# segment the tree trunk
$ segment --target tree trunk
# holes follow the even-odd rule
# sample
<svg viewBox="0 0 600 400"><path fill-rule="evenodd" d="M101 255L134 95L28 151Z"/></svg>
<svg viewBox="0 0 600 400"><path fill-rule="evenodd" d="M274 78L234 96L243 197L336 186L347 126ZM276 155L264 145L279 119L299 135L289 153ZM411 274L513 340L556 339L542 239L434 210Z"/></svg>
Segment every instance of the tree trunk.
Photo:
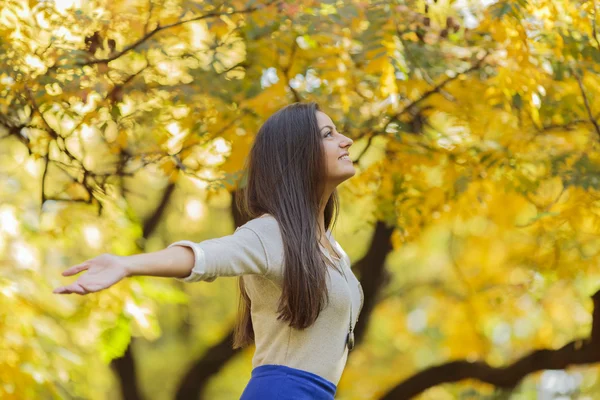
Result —
<svg viewBox="0 0 600 400"><path fill-rule="evenodd" d="M130 342L123 356L117 359L112 360L110 364L118 379L123 400L141 400L144 398L139 389L137 381L137 373L133 354L132 343Z"/></svg>
<svg viewBox="0 0 600 400"><path fill-rule="evenodd" d="M132 346L134 338L132 337L124 355L120 358L116 358L111 361L111 367L115 373L120 385L122 397L123 400L141 400L144 398L139 389L134 354ZM154 233L166 210L175 189L175 183L169 183L166 187L159 203L153 214L143 223L143 239L147 239Z"/></svg>
<svg viewBox="0 0 600 400"><path fill-rule="evenodd" d="M388 280L388 274L385 269L385 261L388 255L392 250L391 236L394 229L393 227L387 227L385 223L377 220L370 246L363 258L362 258L353 265L353 270L357 271L357 274L364 292L364 301L362 310L355 328L356 342L360 344L365 334L370 318L372 312L377 302L378 295Z"/></svg>
<svg viewBox="0 0 600 400"><path fill-rule="evenodd" d="M237 354L241 351L238 349L232 350L233 336L233 331L232 331L217 344L210 348L198 359L193 363L179 383L175 398L178 400L196 400L204 398L202 394L203 390L210 378L218 374L223 366Z"/></svg>

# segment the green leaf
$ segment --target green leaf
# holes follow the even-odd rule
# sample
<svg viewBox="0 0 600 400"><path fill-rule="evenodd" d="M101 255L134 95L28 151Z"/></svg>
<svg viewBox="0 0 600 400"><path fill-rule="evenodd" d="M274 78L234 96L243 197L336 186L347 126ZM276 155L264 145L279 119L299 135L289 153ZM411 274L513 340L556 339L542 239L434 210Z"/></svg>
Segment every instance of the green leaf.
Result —
<svg viewBox="0 0 600 400"><path fill-rule="evenodd" d="M383 50L377 53L373 56L373 60L376 59L380 58L386 55L387 53L387 49L383 49Z"/></svg>
<svg viewBox="0 0 600 400"><path fill-rule="evenodd" d="M111 108L110 113L114 120L116 120L121 117L121 113L120 109L117 105L113 105Z"/></svg>
<svg viewBox="0 0 600 400"><path fill-rule="evenodd" d="M187 304L189 300L189 296L171 284L159 280L139 279L138 282L143 291L144 294L153 299L159 302L167 304Z"/></svg>
<svg viewBox="0 0 600 400"><path fill-rule="evenodd" d="M512 98L513 102L513 106L519 110L523 108L523 101L521 95L518 93L512 96L514 97Z"/></svg>
<svg viewBox="0 0 600 400"><path fill-rule="evenodd" d="M112 360L123 356L131 339L130 324L129 317L122 312L118 317L114 325L106 330L100 335L99 348L101 358L104 362L108 363Z"/></svg>

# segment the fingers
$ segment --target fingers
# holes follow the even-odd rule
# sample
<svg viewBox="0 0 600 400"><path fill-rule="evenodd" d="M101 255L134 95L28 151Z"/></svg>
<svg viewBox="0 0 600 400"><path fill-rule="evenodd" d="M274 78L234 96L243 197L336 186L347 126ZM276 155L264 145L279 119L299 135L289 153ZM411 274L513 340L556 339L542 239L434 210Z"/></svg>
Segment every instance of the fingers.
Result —
<svg viewBox="0 0 600 400"><path fill-rule="evenodd" d="M57 289L54 289L52 293L57 294L69 294L74 293L82 295L89 293L86 289L76 282L73 284L56 288Z"/></svg>
<svg viewBox="0 0 600 400"><path fill-rule="evenodd" d="M86 260L86 262L73 266L62 272L63 277L64 276L70 276L78 273L89 268L89 266Z"/></svg>
<svg viewBox="0 0 600 400"><path fill-rule="evenodd" d="M85 288L80 284L77 281L69 285L60 287L54 289L52 293L57 294L69 294L74 293L82 295L90 293L90 291ZM64 276L71 276L79 273L83 271L88 270L90 266L87 260L85 262L71 267L61 273Z"/></svg>

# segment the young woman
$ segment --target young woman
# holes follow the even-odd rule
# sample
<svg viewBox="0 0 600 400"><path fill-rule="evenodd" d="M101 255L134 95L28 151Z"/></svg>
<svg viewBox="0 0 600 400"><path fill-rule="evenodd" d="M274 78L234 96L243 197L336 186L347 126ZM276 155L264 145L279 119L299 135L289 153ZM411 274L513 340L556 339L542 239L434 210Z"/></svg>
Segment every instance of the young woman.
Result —
<svg viewBox="0 0 600 400"><path fill-rule="evenodd" d="M299 399L324 400L333 399L348 356L354 345L354 328L363 305L363 293L360 284L350 269L350 259L330 233L338 214L337 185L354 175L355 169L347 151L353 141L339 132L330 118L314 103L295 103L276 112L260 127L246 163L246 183L237 205L249 221L230 235L197 243L185 240L176 242L157 252L121 257L106 253L68 269L62 273L67 277L87 270L75 283L55 289L54 293L64 294L75 293L82 295L108 288L125 277L143 275L175 278L185 282L205 281L210 282L221 276L238 276L240 291L240 317L235 328L233 348L240 348L255 342L252 376L242 395L241 400Z"/></svg>

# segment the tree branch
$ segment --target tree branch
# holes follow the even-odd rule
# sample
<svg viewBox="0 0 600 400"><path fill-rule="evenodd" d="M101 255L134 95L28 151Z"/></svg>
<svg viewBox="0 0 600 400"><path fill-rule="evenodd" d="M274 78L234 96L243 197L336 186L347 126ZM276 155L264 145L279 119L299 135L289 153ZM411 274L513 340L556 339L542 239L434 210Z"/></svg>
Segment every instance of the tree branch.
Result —
<svg viewBox="0 0 600 400"><path fill-rule="evenodd" d="M426 92L420 97L407 105L401 110L393 116L388 123L384 128L384 132L390 122L397 120L399 117L413 109L421 103L433 95L439 92L448 84L453 81L457 79L462 75L468 74L480 68L483 62L490 53L486 53L481 59L478 59L476 63L466 70L458 73L453 77L449 77L438 84Z"/></svg>
<svg viewBox="0 0 600 400"><path fill-rule="evenodd" d="M286 80L286 84L292 93L296 102L301 102L301 98L298 92L291 86L290 81L289 72L292 66L296 52L298 46L296 41L293 37L290 53L289 60L286 66L280 66L283 74Z"/></svg>
<svg viewBox="0 0 600 400"><path fill-rule="evenodd" d="M8 134L4 136L0 137L0 140L13 136L27 147L30 156L32 152L29 145L30 143L30 139L24 136L20 133L23 128L28 127L25 125L17 124L13 124L10 120L2 115L0 115L0 126L7 130Z"/></svg>
<svg viewBox="0 0 600 400"><path fill-rule="evenodd" d="M573 69L572 70L573 74L576 79L582 96L584 100L584 104L588 115L589 120L593 125L600 139L600 126L597 121L594 117L591 108L582 80L578 73Z"/></svg>
<svg viewBox="0 0 600 400"><path fill-rule="evenodd" d="M157 25L152 31L148 32L136 41L127 46L122 50L106 58L89 60L74 64L80 66L91 65L110 62L121 57L122 56L135 49L142 44L161 31L182 25L187 23L215 17L228 16L238 14L247 14L263 8L266 8L281 0L269 0L263 5L255 6L240 10L236 10L229 12L212 12L185 20L181 20L170 24L164 25L157 24Z"/></svg>
<svg viewBox="0 0 600 400"><path fill-rule="evenodd" d="M361 159L370 147L375 136L377 136L377 133L372 133L374 134L369 135L368 140L366 145L361 152L356 158L353 162L355 164L359 164L359 163Z"/></svg>
<svg viewBox="0 0 600 400"><path fill-rule="evenodd" d="M563 369L575 365L585 365L600 362L600 289L592 297L594 307L591 333L589 337L575 340L556 350L548 349L535 350L507 367L493 367L483 361L473 362L462 360L450 362L437 366L431 367L412 376L395 387L384 396L381 400L398 400L409 399L439 384L455 382L467 379L475 379L501 388L510 389L516 387L523 378L532 373L548 369Z"/></svg>
<svg viewBox="0 0 600 400"><path fill-rule="evenodd" d="M596 2L595 0L592 0L594 12L592 18L592 35L598 47L597 51L600 51L600 41L598 38L598 33L597 29L596 20L598 13Z"/></svg>
<svg viewBox="0 0 600 400"><path fill-rule="evenodd" d="M454 77L449 77L427 91L419 98L410 102L395 114L391 116L385 125L377 131L371 133L367 144L361 153L352 163L358 163L363 155L364 155L370 146L374 137L385 133L388 126L393 122L398 120L403 115L409 112L414 112L418 105L433 95L442 91L444 87L462 75L468 74L480 68L481 65L489 54L487 51L484 56L477 60L477 62L465 71L457 73ZM356 139L360 139L365 136L361 136Z"/></svg>

